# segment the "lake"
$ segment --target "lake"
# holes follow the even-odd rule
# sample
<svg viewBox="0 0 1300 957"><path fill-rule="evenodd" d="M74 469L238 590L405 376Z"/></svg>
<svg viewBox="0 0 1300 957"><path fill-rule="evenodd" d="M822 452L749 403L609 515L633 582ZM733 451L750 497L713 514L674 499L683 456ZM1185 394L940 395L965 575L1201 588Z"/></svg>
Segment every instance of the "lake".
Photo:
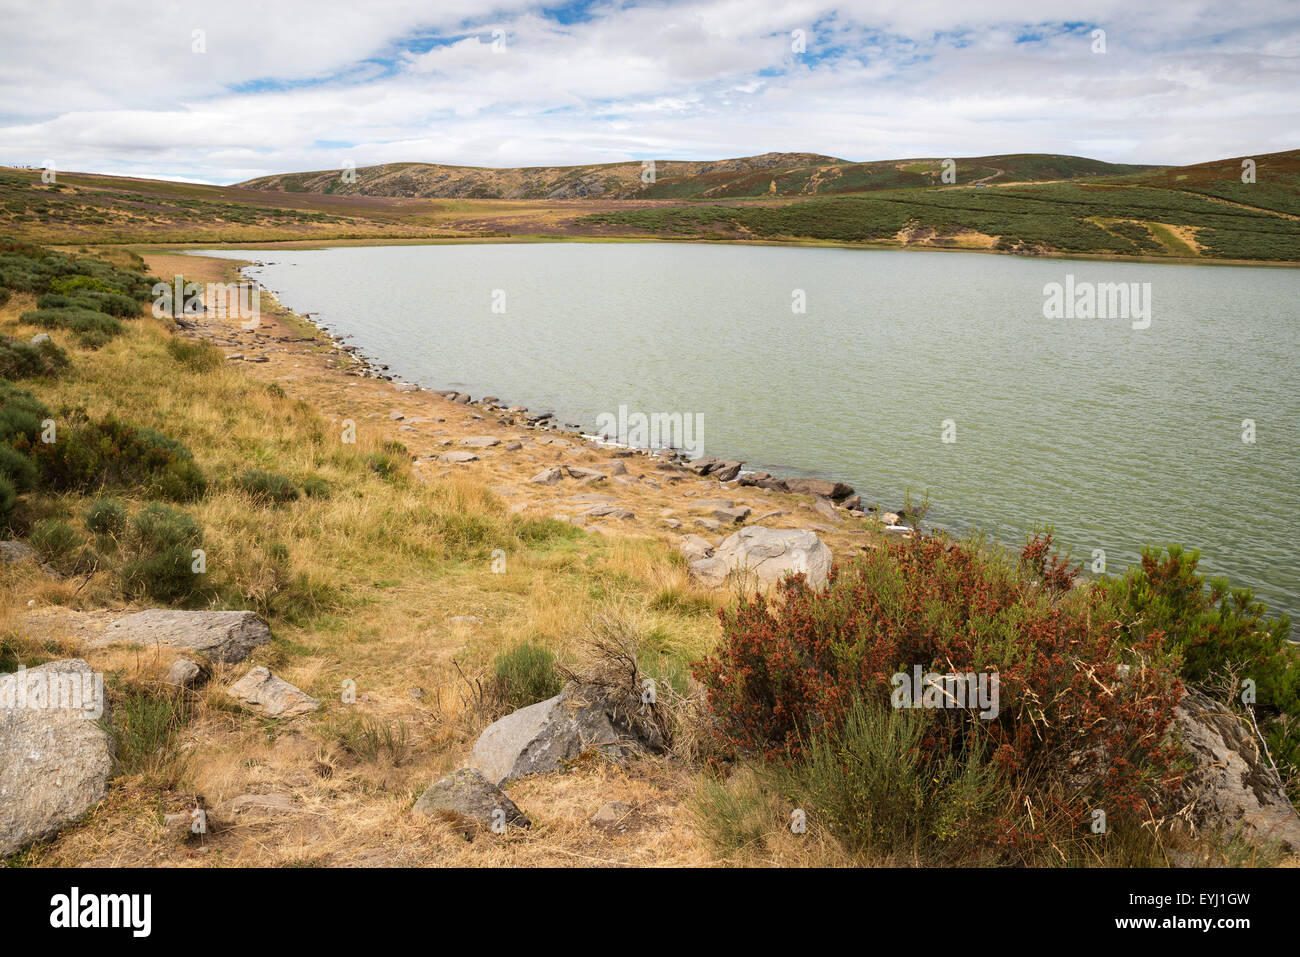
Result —
<svg viewBox="0 0 1300 957"><path fill-rule="evenodd" d="M700 417L704 455L744 459L747 469L844 479L870 502L892 507L930 495L929 522L963 533L977 527L1013 545L1033 528L1053 524L1058 540L1089 565L1100 548L1112 573L1137 559L1143 544L1177 542L1203 551L1202 569L1254 587L1273 610L1300 611L1300 330L1300 271L1282 269L1079 261L940 252L646 243L542 243L357 247L310 250L221 250L203 254L266 261L248 270L289 307L312 316L402 379L555 411L560 420L593 429L601 413L678 413ZM1098 289L1097 309L1124 307L1113 283L1133 294L1127 317L1087 318L1085 290ZM1044 317L1053 282L1068 295L1070 319Z"/></svg>

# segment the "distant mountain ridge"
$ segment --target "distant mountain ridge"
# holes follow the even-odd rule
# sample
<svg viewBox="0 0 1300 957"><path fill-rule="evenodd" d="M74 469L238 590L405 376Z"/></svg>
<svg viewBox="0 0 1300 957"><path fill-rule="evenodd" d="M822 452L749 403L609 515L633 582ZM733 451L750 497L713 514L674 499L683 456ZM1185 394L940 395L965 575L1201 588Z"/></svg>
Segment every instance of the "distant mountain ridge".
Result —
<svg viewBox="0 0 1300 957"><path fill-rule="evenodd" d="M339 169L262 176L234 185L257 191L416 198L553 200L587 198L622 199L708 199L830 195L942 185L946 159L924 158L855 162L819 154L773 152L754 156L708 161L655 161L651 182L647 165L635 162L559 167L490 168L420 163L396 163L357 168L353 183ZM1054 154L1010 154L954 159L956 184L1031 182L1135 174L1162 168L1156 166L1108 163L1083 157Z"/></svg>

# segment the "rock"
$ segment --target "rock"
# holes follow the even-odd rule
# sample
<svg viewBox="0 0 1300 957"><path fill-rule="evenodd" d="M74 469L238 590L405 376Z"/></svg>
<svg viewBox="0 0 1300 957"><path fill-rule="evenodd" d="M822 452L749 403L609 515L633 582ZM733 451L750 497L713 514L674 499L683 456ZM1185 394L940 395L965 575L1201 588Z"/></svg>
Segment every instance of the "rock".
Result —
<svg viewBox="0 0 1300 957"><path fill-rule="evenodd" d="M477 616L469 615L463 616L455 616L448 619L448 624L459 625L482 625L482 620Z"/></svg>
<svg viewBox="0 0 1300 957"><path fill-rule="evenodd" d="M38 333L32 337L29 343L30 346L35 347L39 347L52 342L51 337L46 333Z"/></svg>
<svg viewBox="0 0 1300 957"><path fill-rule="evenodd" d="M751 514L752 509L747 506L742 506L736 507L725 507L715 508L711 513L713 518L724 524L734 524L742 522Z"/></svg>
<svg viewBox="0 0 1300 957"><path fill-rule="evenodd" d="M809 495L815 497L826 498L838 501L853 494L853 488L844 483L810 478L789 478L784 480L785 486L790 493Z"/></svg>
<svg viewBox="0 0 1300 957"><path fill-rule="evenodd" d="M623 520L632 519L635 514L631 511L613 504L606 503L595 505L580 514L590 517L609 517Z"/></svg>
<svg viewBox="0 0 1300 957"><path fill-rule="evenodd" d="M614 496L598 493L586 493L570 496L566 501L581 503L609 503L616 502L617 498Z"/></svg>
<svg viewBox="0 0 1300 957"><path fill-rule="evenodd" d="M426 692L421 687L413 687L408 689L408 697L415 701L420 701L426 699Z"/></svg>
<svg viewBox="0 0 1300 957"><path fill-rule="evenodd" d="M737 485L748 487L758 486L762 482L771 480L772 476L766 472L756 472L737 477Z"/></svg>
<svg viewBox="0 0 1300 957"><path fill-rule="evenodd" d="M682 526L682 522L674 518L665 518L661 521L665 526L671 529L680 529Z"/></svg>
<svg viewBox="0 0 1300 957"><path fill-rule="evenodd" d="M559 695L508 714L485 729L474 746L470 765L480 770L489 781L498 785L530 774L557 771L587 751L593 750L618 762L643 751L662 751L665 741L649 706L642 703L638 691L608 688L570 680Z"/></svg>
<svg viewBox="0 0 1300 957"><path fill-rule="evenodd" d="M566 466L566 470L570 476L576 479L596 481L600 481L607 478L606 473L592 469L574 466Z"/></svg>
<svg viewBox="0 0 1300 957"><path fill-rule="evenodd" d="M232 818L242 815L269 816L297 813L298 809L291 796L284 794L257 794L246 793L237 796L218 806L216 815L220 818Z"/></svg>
<svg viewBox="0 0 1300 957"><path fill-rule="evenodd" d="M887 526L897 526L901 524L901 517L895 512L885 512L880 515L880 521Z"/></svg>
<svg viewBox="0 0 1300 957"><path fill-rule="evenodd" d="M813 509L833 523L841 523L842 519L831 502L825 499L817 499L813 505Z"/></svg>
<svg viewBox="0 0 1300 957"><path fill-rule="evenodd" d="M503 446L503 451L517 451L523 449L523 443L519 441L512 441Z"/></svg>
<svg viewBox="0 0 1300 957"><path fill-rule="evenodd" d="M530 483L548 485L554 485L560 482L564 476L564 471L558 467L551 467L543 470L528 480Z"/></svg>
<svg viewBox="0 0 1300 957"><path fill-rule="evenodd" d="M887 537L905 539L912 537L912 528L902 525L886 525L883 530Z"/></svg>
<svg viewBox="0 0 1300 957"><path fill-rule="evenodd" d="M472 448L488 448L496 446L500 444L500 439L492 436L480 436L461 439L459 445Z"/></svg>
<svg viewBox="0 0 1300 957"><path fill-rule="evenodd" d="M686 467L697 474L702 476L707 474L721 463L715 458L699 458L686 463Z"/></svg>
<svg viewBox="0 0 1300 957"><path fill-rule="evenodd" d="M851 511L860 511L862 507L861 494L854 494L840 503L841 507Z"/></svg>
<svg viewBox="0 0 1300 957"><path fill-rule="evenodd" d="M12 540L0 541L0 565L29 561L39 561L39 557L35 549L23 542Z"/></svg>
<svg viewBox="0 0 1300 957"><path fill-rule="evenodd" d="M398 411L394 411L389 413L389 419L393 421L401 421L405 419L405 415Z"/></svg>
<svg viewBox="0 0 1300 957"><path fill-rule="evenodd" d="M320 706L320 701L309 696L296 687L273 675L267 668L258 666L252 669L242 678L227 690L227 694L239 701L245 708L269 717L293 717L317 710Z"/></svg>
<svg viewBox="0 0 1300 957"><path fill-rule="evenodd" d="M626 465L623 461L615 459L605 465L608 474L616 476L628 474L628 470Z"/></svg>
<svg viewBox="0 0 1300 957"><path fill-rule="evenodd" d="M792 572L804 572L811 587L818 590L826 584L832 562L831 550L810 530L771 529L760 526L749 526L728 537L716 548L712 556L694 561L689 566L690 573L703 582L713 586L722 585L729 575L738 573L755 576L761 585L771 586Z"/></svg>
<svg viewBox="0 0 1300 957"><path fill-rule="evenodd" d="M417 814L449 818L457 823L470 823L490 828L499 822L508 827L528 828L532 823L506 794L484 777L483 773L475 768L465 768L443 778L431 785L418 799L413 809Z"/></svg>
<svg viewBox="0 0 1300 957"><path fill-rule="evenodd" d="M736 479L740 472L743 463L731 461L731 462L724 461L712 469L709 473L711 475L721 482L728 482Z"/></svg>
<svg viewBox="0 0 1300 957"><path fill-rule="evenodd" d="M683 536L678 546L679 550L683 553L689 562L712 556L715 547L706 539L700 536L692 534L688 534Z"/></svg>
<svg viewBox="0 0 1300 957"><path fill-rule="evenodd" d="M188 658L178 658L171 665L163 680L167 684L180 689L190 689L200 686L206 679L207 675L204 668L198 663Z"/></svg>
<svg viewBox="0 0 1300 957"><path fill-rule="evenodd" d="M127 616L108 625L101 634L90 640L92 644L122 644L159 645L184 649L224 663L236 663L245 659L253 650L270 642L271 634L268 624L252 611L183 611L164 609L152 609Z"/></svg>
<svg viewBox="0 0 1300 957"><path fill-rule="evenodd" d="M625 802L616 801L603 804L592 816L589 820L590 825L603 829L620 829L620 825L632 812L632 807Z"/></svg>
<svg viewBox="0 0 1300 957"><path fill-rule="evenodd" d="M77 819L105 797L113 769L114 741L96 719L107 712L102 681L84 660L65 659L0 677L0 858L8 855L36 840L53 835L61 828Z"/></svg>
<svg viewBox="0 0 1300 957"><path fill-rule="evenodd" d="M709 531L719 531L722 527L722 523L716 519L710 518L700 518L695 520L697 525Z"/></svg>
<svg viewBox="0 0 1300 957"><path fill-rule="evenodd" d="M1238 832L1249 840L1278 842L1289 853L1300 853L1300 819L1289 801L1279 777L1261 753L1248 722L1200 692L1190 689L1174 710L1174 728L1194 766L1183 781L1181 801L1191 805L1190 814L1198 826L1225 831L1225 837Z"/></svg>
<svg viewBox="0 0 1300 957"><path fill-rule="evenodd" d="M442 454L439 458L440 461L447 464L466 464L477 460L478 456L474 453L466 451L454 451Z"/></svg>

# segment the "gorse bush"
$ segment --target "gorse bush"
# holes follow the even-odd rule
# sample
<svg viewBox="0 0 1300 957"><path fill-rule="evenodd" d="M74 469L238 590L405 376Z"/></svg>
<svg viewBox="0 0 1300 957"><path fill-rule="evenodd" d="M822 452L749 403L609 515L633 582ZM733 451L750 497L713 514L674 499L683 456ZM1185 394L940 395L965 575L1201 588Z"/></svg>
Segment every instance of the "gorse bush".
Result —
<svg viewBox="0 0 1300 957"><path fill-rule="evenodd" d="M125 331L122 323L116 318L98 310L81 307L57 308L30 310L21 314L20 322L45 328L64 329L73 332L82 346L93 349L101 347L111 339Z"/></svg>
<svg viewBox="0 0 1300 957"><path fill-rule="evenodd" d="M104 313L117 318L131 318L139 315L141 311L141 304L131 297L114 292L96 291L83 291L70 296L59 293L47 293L37 297L37 309L80 308Z"/></svg>
<svg viewBox="0 0 1300 957"><path fill-rule="evenodd" d="M259 504L283 504L297 500L300 496L300 490L291 480L277 473L255 469L248 469L238 475L233 482L234 486L249 494Z"/></svg>
<svg viewBox="0 0 1300 957"><path fill-rule="evenodd" d="M167 340L166 347L172 357L195 372L208 372L220 367L226 361L219 350L207 343L189 340L174 336Z"/></svg>
<svg viewBox="0 0 1300 957"><path fill-rule="evenodd" d="M1182 658L1182 678L1213 693L1223 689L1229 704L1240 709L1244 681L1252 680L1268 748L1288 784L1293 800L1300 800L1300 736L1293 727L1300 716L1300 651L1288 641L1291 625L1288 616L1267 617L1267 609L1248 588L1234 588L1222 577L1207 579L1197 571L1200 554L1175 546L1145 549L1140 564L1101 585L1118 611L1124 640L1137 643L1155 630L1164 633Z"/></svg>
<svg viewBox="0 0 1300 957"><path fill-rule="evenodd" d="M1112 821L1122 826L1148 821L1178 778L1176 749L1164 741L1181 688L1160 631L1124 643L1103 593L1085 589L1061 594L1028 580L1016 565L971 544L919 537L876 551L834 575L822 593L812 591L801 576L786 581L775 598L759 594L722 613L723 637L715 653L696 666L725 741L739 752L755 754L770 763L806 763L826 741L840 741L857 707L891 707L898 673L997 675L999 695L996 717L959 707L930 710L918 745L924 769L942 781L972 760L973 747L1004 784L1031 801L1003 805L983 823L982 841L1014 858L1039 842L1067 839L1078 831L1090 806L1105 806ZM1075 782L1071 789L1057 787L1067 775Z"/></svg>
<svg viewBox="0 0 1300 957"><path fill-rule="evenodd" d="M66 352L50 339L34 345L0 335L0 378L13 380L18 379L54 376L68 366L68 358Z"/></svg>
<svg viewBox="0 0 1300 957"><path fill-rule="evenodd" d="M123 592L133 597L145 597L166 602L184 602L198 595L202 589L202 575L194 571L194 550L202 547L203 533L201 526L187 513L158 503L151 503L135 516L131 523L125 547L126 559L119 570Z"/></svg>
<svg viewBox="0 0 1300 957"><path fill-rule="evenodd" d="M126 507L114 498L97 498L88 507L85 514L85 526L93 533L100 536L118 537L125 531L129 517Z"/></svg>
<svg viewBox="0 0 1300 957"><path fill-rule="evenodd" d="M188 449L179 442L150 429L131 426L110 416L99 421L76 420L62 430L57 442L31 444L30 451L39 467L43 482L55 491L125 488L142 489L146 495L187 502L202 495L207 482Z"/></svg>

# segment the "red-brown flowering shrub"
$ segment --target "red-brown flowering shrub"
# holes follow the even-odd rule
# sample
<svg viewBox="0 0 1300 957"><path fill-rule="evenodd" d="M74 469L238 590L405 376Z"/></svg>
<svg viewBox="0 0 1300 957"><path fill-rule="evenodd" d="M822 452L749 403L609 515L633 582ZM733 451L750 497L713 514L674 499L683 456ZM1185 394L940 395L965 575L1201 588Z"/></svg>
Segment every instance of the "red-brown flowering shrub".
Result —
<svg viewBox="0 0 1300 957"><path fill-rule="evenodd" d="M981 718L979 706L928 711L919 747L934 762L963 758L976 743L1021 806L1003 808L987 821L989 842L1011 846L1045 838L1043 821L1077 827L1098 807L1112 820L1130 814L1145 820L1158 809L1177 777L1176 752L1165 736L1180 692L1176 660L1166 652L1161 633L1148 634L1139 644L1123 644L1102 589L1046 589L1012 564L969 544L922 537L889 545L839 570L823 593L813 592L800 576L785 581L775 597L754 596L722 615L723 637L715 653L696 666L727 742L740 752L757 753L770 762L799 762L810 740L838 734L859 700L896 705L897 674L910 676L918 665L924 673L997 675L997 715ZM1072 580L1072 571L1042 554L1054 581Z"/></svg>

